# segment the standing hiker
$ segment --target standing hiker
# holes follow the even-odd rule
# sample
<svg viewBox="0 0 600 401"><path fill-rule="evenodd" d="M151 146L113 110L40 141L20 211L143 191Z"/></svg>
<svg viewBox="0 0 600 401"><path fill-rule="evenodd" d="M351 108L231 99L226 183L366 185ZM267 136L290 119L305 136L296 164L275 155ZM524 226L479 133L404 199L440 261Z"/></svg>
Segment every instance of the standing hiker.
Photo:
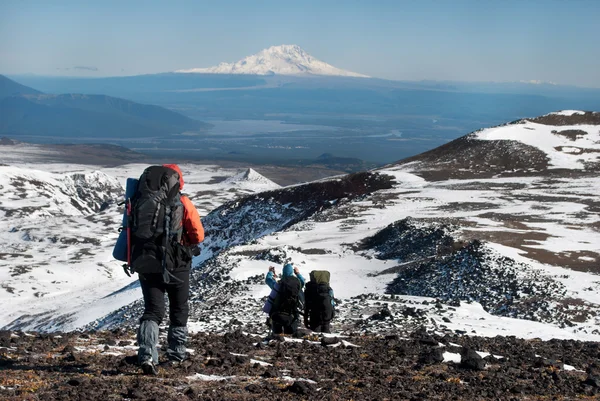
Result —
<svg viewBox="0 0 600 401"><path fill-rule="evenodd" d="M304 323L306 327L316 332L330 333L330 322L333 318L335 313L334 293L330 286L330 272L326 271L310 271L310 281L306 284L305 297Z"/></svg>
<svg viewBox="0 0 600 401"><path fill-rule="evenodd" d="M302 307L303 299L303 294L302 290L305 280L300 273L298 268L288 263L283 266L281 281L276 281L277 277L274 266L270 266L265 279L266 283L272 290L263 308L264 312L268 313L272 323L271 327L273 334L295 334L298 328L300 311Z"/></svg>
<svg viewBox="0 0 600 401"><path fill-rule="evenodd" d="M169 300L169 318L167 358L171 361L182 361L186 357L189 281L192 257L199 255L198 244L204 240L204 230L198 212L189 198L179 193L184 185L182 173L177 164L166 164L162 166L152 166L147 168L140 177L136 192L132 199L131 228L131 271L138 272L144 300L144 310L137 335L137 340L139 345L138 360L145 374L157 374L159 327L165 314L165 291Z"/></svg>

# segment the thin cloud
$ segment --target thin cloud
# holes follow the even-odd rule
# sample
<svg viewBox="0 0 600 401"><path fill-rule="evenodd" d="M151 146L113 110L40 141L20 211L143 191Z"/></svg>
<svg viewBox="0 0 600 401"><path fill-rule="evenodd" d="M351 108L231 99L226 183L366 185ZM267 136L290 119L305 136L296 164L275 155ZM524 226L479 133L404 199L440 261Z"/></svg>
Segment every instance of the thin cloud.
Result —
<svg viewBox="0 0 600 401"><path fill-rule="evenodd" d="M533 80L521 80L520 83L523 83L535 85L559 85L556 83L551 81Z"/></svg>
<svg viewBox="0 0 600 401"><path fill-rule="evenodd" d="M98 71L98 69L97 67L89 66L74 66L73 69L80 70L94 71Z"/></svg>

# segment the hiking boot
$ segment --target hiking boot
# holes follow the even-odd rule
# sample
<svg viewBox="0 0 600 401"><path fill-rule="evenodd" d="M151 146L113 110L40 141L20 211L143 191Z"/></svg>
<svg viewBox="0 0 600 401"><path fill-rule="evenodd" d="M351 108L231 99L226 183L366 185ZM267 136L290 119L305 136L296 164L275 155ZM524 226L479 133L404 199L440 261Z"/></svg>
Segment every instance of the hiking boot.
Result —
<svg viewBox="0 0 600 401"><path fill-rule="evenodd" d="M275 334L271 333L266 339L268 341L284 342L285 341L284 334Z"/></svg>
<svg viewBox="0 0 600 401"><path fill-rule="evenodd" d="M177 360L173 359L169 359L165 361L159 363L159 366L167 368L171 367L174 368L180 366L182 363L182 361Z"/></svg>
<svg viewBox="0 0 600 401"><path fill-rule="evenodd" d="M152 361L148 360L149 361L144 361L141 365L142 370L145 375L157 375L158 373L156 367Z"/></svg>

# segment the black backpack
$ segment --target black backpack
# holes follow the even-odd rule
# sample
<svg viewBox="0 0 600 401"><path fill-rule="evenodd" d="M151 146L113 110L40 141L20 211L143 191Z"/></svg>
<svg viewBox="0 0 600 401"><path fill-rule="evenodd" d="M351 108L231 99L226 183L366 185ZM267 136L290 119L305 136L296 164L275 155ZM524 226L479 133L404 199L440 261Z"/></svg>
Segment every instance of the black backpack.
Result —
<svg viewBox="0 0 600 401"><path fill-rule="evenodd" d="M150 166L141 175L136 192L132 199L131 222L131 266L132 270L141 274L162 273L166 283L169 281L170 272L191 260L191 255L188 249L180 244L183 232L182 223L184 210L181 201L179 174L172 169L161 166Z"/></svg>
<svg viewBox="0 0 600 401"><path fill-rule="evenodd" d="M329 283L330 274L326 271L314 271L310 273L311 279L306 285L306 306L310 313L310 318L319 322L327 322L333 319L335 315L335 311L332 303L331 290Z"/></svg>
<svg viewBox="0 0 600 401"><path fill-rule="evenodd" d="M297 316L303 305L304 296L301 290L301 284L299 279L294 276L285 276L278 283L278 287L271 311L271 316L278 314L285 314L293 316Z"/></svg>

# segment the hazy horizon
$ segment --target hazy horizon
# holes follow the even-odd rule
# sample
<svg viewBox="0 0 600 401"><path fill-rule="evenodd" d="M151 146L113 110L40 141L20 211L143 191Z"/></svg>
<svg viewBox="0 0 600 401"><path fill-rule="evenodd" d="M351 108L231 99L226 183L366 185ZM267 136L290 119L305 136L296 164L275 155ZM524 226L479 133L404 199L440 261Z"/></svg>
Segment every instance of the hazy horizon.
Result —
<svg viewBox="0 0 600 401"><path fill-rule="evenodd" d="M426 83L428 82L439 83L485 84L526 84L534 86L542 85L555 86L574 87L584 89L600 89L600 86L587 86L572 84L566 84L551 82L531 80L509 81L473 80L447 80L425 79L397 79L374 77L370 76L365 78L359 77L343 77L347 79L372 79L396 82L403 82ZM173 71L168 71L134 74L98 75L91 76L83 75L35 74L37 73L5 73L0 70L0 75L10 78L28 77L49 78L62 78L66 79L71 78L77 79L86 78L110 78L129 77L147 75L174 74L190 74L213 75L228 75L226 74L196 73L184 73ZM228 74L231 75L252 75L250 74ZM253 75L257 77L261 77L261 75ZM321 76L326 78L328 76Z"/></svg>
<svg viewBox="0 0 600 401"><path fill-rule="evenodd" d="M22 75L104 77L161 73L190 68L212 67L222 62L234 62L268 47L284 44L297 44L313 56L336 67L377 78L402 81L500 82L540 82L596 88L600 87L600 54L597 50L597 17L600 13L600 3L592 1L567 2L547 1L484 3L468 0L452 2L425 2L381 1L374 4L357 1L349 2L340 8L336 3L309 1L298 4L282 4L272 1L251 4L241 1L221 2L217 4L184 1L173 4L150 1L87 3L68 1L53 4L39 0L25 1L9 1L0 3L0 74L12 76Z"/></svg>

